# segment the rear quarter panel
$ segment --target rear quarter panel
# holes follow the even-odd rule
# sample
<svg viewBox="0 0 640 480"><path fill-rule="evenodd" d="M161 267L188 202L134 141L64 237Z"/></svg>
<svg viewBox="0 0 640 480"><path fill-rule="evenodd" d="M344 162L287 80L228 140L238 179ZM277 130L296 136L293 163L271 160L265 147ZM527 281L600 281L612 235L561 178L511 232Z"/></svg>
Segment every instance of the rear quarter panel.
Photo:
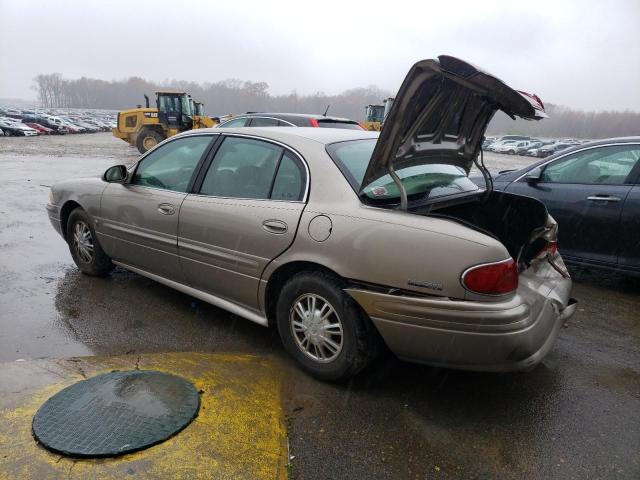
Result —
<svg viewBox="0 0 640 480"><path fill-rule="evenodd" d="M506 248L495 239L452 221L363 205L342 174L324 150L324 145L306 145L303 150L310 169L311 185L308 205L303 213L295 239L290 248L268 266L262 277L264 283L279 266L296 261L315 262L333 270L344 278L428 294L458 298L468 298L468 293L459 282L462 272L470 266L510 258ZM325 215L331 222L327 239L320 241L314 231L314 218ZM431 287L415 286L410 283L426 284Z"/></svg>

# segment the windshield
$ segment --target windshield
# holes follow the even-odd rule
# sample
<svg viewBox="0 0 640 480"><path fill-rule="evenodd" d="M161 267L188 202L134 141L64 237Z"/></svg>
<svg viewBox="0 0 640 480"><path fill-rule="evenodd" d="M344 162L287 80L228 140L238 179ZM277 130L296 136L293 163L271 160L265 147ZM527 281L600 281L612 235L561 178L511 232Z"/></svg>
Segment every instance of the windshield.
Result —
<svg viewBox="0 0 640 480"><path fill-rule="evenodd" d="M447 163L430 163L403 168L396 171L404 186L410 201L423 201L462 193L479 191L479 187L469 179L463 169ZM362 187L361 183L377 141L376 139L368 139L334 143L327 146L327 152L340 169L356 192L360 192ZM376 203L395 203L399 201L399 190L389 174L380 177L364 187L362 193L365 198Z"/></svg>

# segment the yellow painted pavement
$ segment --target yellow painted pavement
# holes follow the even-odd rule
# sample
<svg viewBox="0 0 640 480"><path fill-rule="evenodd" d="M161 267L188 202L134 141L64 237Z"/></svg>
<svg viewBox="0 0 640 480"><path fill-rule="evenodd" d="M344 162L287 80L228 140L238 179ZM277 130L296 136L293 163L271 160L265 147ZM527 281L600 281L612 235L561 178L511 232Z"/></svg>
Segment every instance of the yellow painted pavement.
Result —
<svg viewBox="0 0 640 480"><path fill-rule="evenodd" d="M146 478L195 479L285 479L287 475L287 443L281 403L281 374L276 366L266 359L245 355L186 353L169 353L108 357L89 357L55 360L40 360L0 364L0 479L49 479L66 478L75 479ZM73 459L49 452L36 443L31 432L32 417L43 402L63 388L85 378L114 370L126 370L134 368L157 370L181 376L192 382L201 393L201 407L197 418L181 432L164 442L144 450L119 457L103 459Z"/></svg>

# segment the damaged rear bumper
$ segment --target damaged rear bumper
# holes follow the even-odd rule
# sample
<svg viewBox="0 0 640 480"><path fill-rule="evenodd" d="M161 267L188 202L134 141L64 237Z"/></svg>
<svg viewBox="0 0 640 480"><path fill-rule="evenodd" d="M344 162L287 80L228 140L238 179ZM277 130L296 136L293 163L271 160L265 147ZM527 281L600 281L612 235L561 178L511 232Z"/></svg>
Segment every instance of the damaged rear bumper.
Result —
<svg viewBox="0 0 640 480"><path fill-rule="evenodd" d="M570 298L571 280L560 275L546 262L536 269L532 268L520 275L520 283L515 295L506 300L492 302L453 300L447 298L395 295L354 288L346 290L362 307L370 317L388 346L399 358L414 362L459 369L489 371L511 371L528 370L541 361L552 347L563 324L575 312L576 302Z"/></svg>

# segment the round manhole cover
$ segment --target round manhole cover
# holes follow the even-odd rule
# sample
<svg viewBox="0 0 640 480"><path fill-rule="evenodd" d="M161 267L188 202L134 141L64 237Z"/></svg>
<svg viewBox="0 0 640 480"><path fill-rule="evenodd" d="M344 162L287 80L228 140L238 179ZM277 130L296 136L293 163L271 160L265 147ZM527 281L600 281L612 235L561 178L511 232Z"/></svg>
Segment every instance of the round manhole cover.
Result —
<svg viewBox="0 0 640 480"><path fill-rule="evenodd" d="M46 401L34 416L32 428L35 438L46 448L65 455L90 457L113 456L145 448L163 441L187 426L197 415L200 402L198 392L192 384L183 378L156 371L135 370L113 372L96 376L67 387Z"/></svg>

